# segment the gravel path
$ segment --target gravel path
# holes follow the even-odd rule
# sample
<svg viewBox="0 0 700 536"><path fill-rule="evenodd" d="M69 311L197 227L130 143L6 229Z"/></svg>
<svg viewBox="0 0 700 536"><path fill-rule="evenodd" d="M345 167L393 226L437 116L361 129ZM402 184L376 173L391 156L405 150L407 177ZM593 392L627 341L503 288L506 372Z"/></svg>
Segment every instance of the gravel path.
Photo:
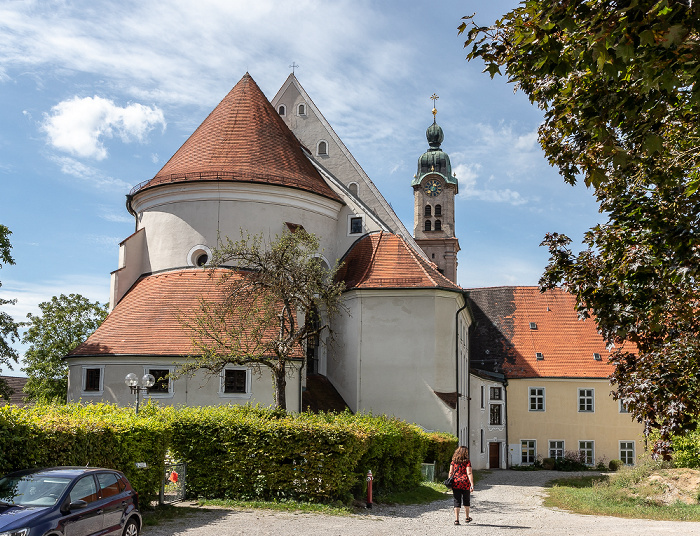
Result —
<svg viewBox="0 0 700 536"><path fill-rule="evenodd" d="M493 472L480 480L472 497L471 517L475 520L467 525L453 526L452 495L428 505L414 506L387 506L377 505L372 509L347 517L340 517L315 514L295 514L264 510L245 511L241 510L203 509L201 513L144 530L144 536L199 536L268 535L283 536L318 535L339 536L457 534L477 533L481 536L512 535L560 536L653 534L700 535L700 523L636 520L599 516L584 516L542 507L544 484L550 480L561 477L561 473L550 471L527 472L504 470Z"/></svg>

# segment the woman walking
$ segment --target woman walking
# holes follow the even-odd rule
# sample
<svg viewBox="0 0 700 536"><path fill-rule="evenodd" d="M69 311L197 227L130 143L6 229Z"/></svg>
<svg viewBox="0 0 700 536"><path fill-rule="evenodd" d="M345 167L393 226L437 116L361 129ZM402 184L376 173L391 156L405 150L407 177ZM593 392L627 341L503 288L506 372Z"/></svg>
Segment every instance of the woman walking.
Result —
<svg viewBox="0 0 700 536"><path fill-rule="evenodd" d="M450 467L449 477L454 477L453 491L454 503L455 525L460 525L459 516L461 506L464 505L465 513L465 522L468 523L473 519L469 516L470 506L470 494L474 489L472 468L469 459L469 455L468 448L464 446L459 446L453 455Z"/></svg>

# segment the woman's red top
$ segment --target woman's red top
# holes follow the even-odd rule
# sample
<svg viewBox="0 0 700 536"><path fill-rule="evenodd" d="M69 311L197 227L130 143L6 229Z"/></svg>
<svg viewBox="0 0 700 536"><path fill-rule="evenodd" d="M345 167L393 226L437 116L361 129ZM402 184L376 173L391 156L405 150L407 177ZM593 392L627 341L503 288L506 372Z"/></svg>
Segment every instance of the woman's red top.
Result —
<svg viewBox="0 0 700 536"><path fill-rule="evenodd" d="M468 490L471 488L471 483L468 476L467 468L472 466L470 462L463 463L459 463L451 462L451 466L454 468L452 474L454 478L454 482L453 489Z"/></svg>

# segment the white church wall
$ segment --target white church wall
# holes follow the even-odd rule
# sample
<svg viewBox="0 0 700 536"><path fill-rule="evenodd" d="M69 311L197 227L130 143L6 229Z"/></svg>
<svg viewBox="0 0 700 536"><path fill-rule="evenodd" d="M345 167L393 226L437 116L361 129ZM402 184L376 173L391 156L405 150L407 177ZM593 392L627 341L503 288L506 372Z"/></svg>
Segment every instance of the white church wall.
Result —
<svg viewBox="0 0 700 536"><path fill-rule="evenodd" d="M350 332L357 339L356 374L358 379L357 402L353 410L393 415L428 429L456 433L456 412L439 398L434 391L455 392L455 313L458 308L458 294L443 291L422 290L378 290L352 291L356 302L353 308L356 321L360 322L360 328ZM353 360L348 351L343 359ZM344 388L334 383L342 395Z"/></svg>
<svg viewBox="0 0 700 536"><path fill-rule="evenodd" d="M121 242L119 248L119 262L118 269L111 273L110 298L110 312L138 278L142 274L150 271L150 265L148 261L146 235L142 228Z"/></svg>
<svg viewBox="0 0 700 536"><path fill-rule="evenodd" d="M194 189L191 183L184 188L173 185L143 192L133 201L133 207L139 214L139 227L145 229L151 270L155 271L188 265L187 253L195 246L201 244L212 248L216 246L218 235L236 240L241 238L241 228L252 235L261 234L270 239L286 230L285 222L303 225L307 231L319 237L324 255L328 258L336 259L338 246L335 234L341 203L308 192L275 186L239 183L222 183L203 183Z"/></svg>
<svg viewBox="0 0 700 536"><path fill-rule="evenodd" d="M355 291L344 294L344 305L346 309L333 319L332 326L334 340L330 344L327 349L327 377L331 382L349 407L354 412L358 410L359 362L358 357L360 348L362 325L362 305L360 297Z"/></svg>
<svg viewBox="0 0 700 536"><path fill-rule="evenodd" d="M81 401L85 403L109 402L124 406L134 404L136 399L124 381L127 374L134 373L140 378L151 369L169 369L175 371L177 363L182 363L183 359L163 358L147 358L136 356L115 359L103 360L101 364L90 357L70 359L68 382L68 402ZM234 395L222 392L220 375L212 375L200 370L192 376L185 376L171 381L170 393L146 395L146 399L152 400L161 405L175 406L179 405L198 406L236 404L260 404L264 406L270 406L274 404L271 373L266 367L262 367L259 374L253 369L248 374L248 392ZM300 406L300 388L298 367L293 365L287 377L286 398L288 411L297 411ZM87 392L83 389L85 368L101 368L101 389L96 392Z"/></svg>

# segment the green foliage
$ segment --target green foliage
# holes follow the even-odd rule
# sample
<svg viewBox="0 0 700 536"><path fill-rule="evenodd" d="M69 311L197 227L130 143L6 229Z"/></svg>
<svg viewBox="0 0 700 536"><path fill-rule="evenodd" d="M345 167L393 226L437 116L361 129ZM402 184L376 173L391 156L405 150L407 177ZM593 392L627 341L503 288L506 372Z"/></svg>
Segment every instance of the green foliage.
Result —
<svg viewBox="0 0 700 536"><path fill-rule="evenodd" d="M19 357L17 351L9 345L19 340L19 334L18 330L19 326L8 313L0 310L0 364L7 367L12 371L12 362L17 363ZM5 264L14 265L15 261L11 254L11 245L9 237L12 233L5 225L0 224L0 268ZM9 400L10 392L6 382L3 379L0 383L0 396ZM0 306L14 304L17 300L7 300L0 298ZM0 287L3 285L0 281Z"/></svg>
<svg viewBox="0 0 700 536"><path fill-rule="evenodd" d="M87 405L69 404L60 406L50 405L37 405L20 408L13 406L0 406L0 474L26 468L61 465L104 467L118 469L125 473L145 504L157 498L164 469L165 450L169 440L168 412L148 405L137 417L131 409L105 404ZM146 462L147 469L136 469L136 462Z"/></svg>
<svg viewBox="0 0 700 536"><path fill-rule="evenodd" d="M510 80L544 110L544 122L539 131L539 141L548 159L571 185L581 178L593 189L607 222L591 229L584 239L586 250L574 255L568 237L551 232L542 243L550 250L550 260L539 286L544 290L560 285L575 295L581 317L593 316L606 342L617 347L613 354L615 393L637 420L645 423L645 432L660 431L654 452L668 454L672 435L694 429L700 409L700 385L696 373L700 364L700 282L700 238L697 232L700 215L700 140L697 127L700 110L700 63L700 3L665 0L620 2L615 0L576 0L564 2L524 1L489 27L478 27L469 16L459 29L467 32L468 59L482 59L492 77L503 69Z"/></svg>
<svg viewBox="0 0 700 536"><path fill-rule="evenodd" d="M187 487L189 495L206 498L323 501L347 499L353 491L360 495L367 470L374 472L376 488L404 490L417 486L421 482L420 468L425 452L422 432L416 427L395 419L365 415L337 414L286 414L249 406L182 408L174 415L172 449L174 454L188 464Z"/></svg>
<svg viewBox="0 0 700 536"><path fill-rule="evenodd" d="M674 436L672 440L673 454L673 463L675 467L681 467L697 469L700 468L700 432L696 431L680 436Z"/></svg>
<svg viewBox="0 0 700 536"><path fill-rule="evenodd" d="M560 471L585 471L589 469L585 462L585 454L580 451L566 451L563 457L556 459L554 469Z"/></svg>
<svg viewBox="0 0 700 536"><path fill-rule="evenodd" d="M67 295L62 294L58 297L54 296L49 302L43 302L38 305L42 313L38 316L27 314L28 321L22 324L28 327L22 338L22 342L30 345L24 356L26 365L22 369L29 377L24 389L31 401L41 399L66 401L68 377L68 364L63 358L89 336L103 322L107 315L107 305L96 302L92 303L82 295L76 294Z"/></svg>
<svg viewBox="0 0 700 536"><path fill-rule="evenodd" d="M201 369L217 374L228 364L270 368L273 374L276 406L286 410L285 389L288 365L296 360L303 363L307 343L315 344L319 336L340 307L344 283L333 281L337 267L327 269L319 255L319 240L301 228L275 237L271 243L266 243L262 235L244 236L237 243L229 239L213 252L210 271L220 287L222 299L201 299L197 310L180 314L180 322L192 335L193 352L178 373L191 373ZM216 270L224 266L238 268L235 270Z"/></svg>
<svg viewBox="0 0 700 536"><path fill-rule="evenodd" d="M435 463L436 469L436 478L440 478L448 473L451 460L455 450L458 446L458 438L452 434L437 432L423 433L423 438L426 445L426 454L424 460L425 463Z"/></svg>
<svg viewBox="0 0 700 536"><path fill-rule="evenodd" d="M555 469L556 464L556 460L553 458L544 458L542 461L542 468L546 470L551 470Z"/></svg>
<svg viewBox="0 0 700 536"><path fill-rule="evenodd" d="M608 465L608 469L611 471L618 471L622 466L623 468L624 464L621 460L617 459L611 459Z"/></svg>

